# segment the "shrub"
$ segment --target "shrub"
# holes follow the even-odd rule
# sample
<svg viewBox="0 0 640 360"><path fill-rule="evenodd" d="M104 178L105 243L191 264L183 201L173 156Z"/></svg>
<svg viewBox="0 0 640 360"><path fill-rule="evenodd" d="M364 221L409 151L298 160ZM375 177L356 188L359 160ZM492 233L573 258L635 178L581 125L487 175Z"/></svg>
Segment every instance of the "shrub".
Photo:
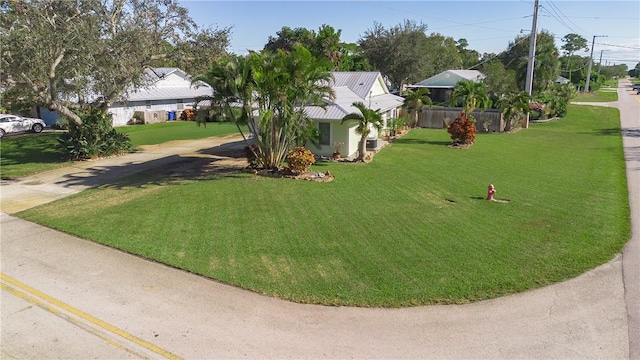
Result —
<svg viewBox="0 0 640 360"><path fill-rule="evenodd" d="M307 171L310 166L315 162L315 157L311 151L301 146L299 146L294 148L287 154L286 161L288 164L291 171L299 173L303 173Z"/></svg>
<svg viewBox="0 0 640 360"><path fill-rule="evenodd" d="M126 152L132 150L132 146L129 138L127 134L116 132L112 125L112 115L101 109L91 107L87 109L83 109L79 115L83 122L82 125L78 125L74 122L68 121L68 132L61 135L59 142L72 159L88 159L96 157L110 156Z"/></svg>
<svg viewBox="0 0 640 360"><path fill-rule="evenodd" d="M530 120L540 120L542 116L541 113L541 112L533 110L529 112L530 116Z"/></svg>
<svg viewBox="0 0 640 360"><path fill-rule="evenodd" d="M532 110L537 110L544 114L544 118L562 117L566 116L567 109L567 105L576 94L575 88L570 84L553 84L544 92L536 97L536 103L544 103L543 110L541 111L532 107Z"/></svg>
<svg viewBox="0 0 640 360"><path fill-rule="evenodd" d="M180 116L180 120L185 121L192 121L196 119L196 114L195 110L191 109L187 109L183 110Z"/></svg>
<svg viewBox="0 0 640 360"><path fill-rule="evenodd" d="M466 113L463 110L456 118L452 123L447 126L447 131L449 132L454 143L473 144L476 134L476 128L473 117L467 117Z"/></svg>
<svg viewBox="0 0 640 360"><path fill-rule="evenodd" d="M52 129L64 130L68 130L69 128L69 123L67 119L65 118L60 118L52 126L51 125Z"/></svg>
<svg viewBox="0 0 640 360"><path fill-rule="evenodd" d="M135 111L129 123L131 125L141 124L145 124L144 113L143 111Z"/></svg>

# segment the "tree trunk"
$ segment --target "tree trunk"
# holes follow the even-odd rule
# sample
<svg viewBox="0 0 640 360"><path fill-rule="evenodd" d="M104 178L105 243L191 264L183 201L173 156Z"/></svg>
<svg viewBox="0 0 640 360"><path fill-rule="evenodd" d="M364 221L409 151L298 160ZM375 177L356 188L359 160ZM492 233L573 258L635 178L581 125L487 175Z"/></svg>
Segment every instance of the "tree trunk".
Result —
<svg viewBox="0 0 640 360"><path fill-rule="evenodd" d="M364 134L363 134L360 140L359 147L359 160L364 161L366 160L367 153L366 146L366 141L368 134L368 133Z"/></svg>
<svg viewBox="0 0 640 360"><path fill-rule="evenodd" d="M54 102L48 105L49 108L56 111L60 114L65 117L70 121L74 122L76 125L81 126L83 123L81 118L67 107L57 102Z"/></svg>

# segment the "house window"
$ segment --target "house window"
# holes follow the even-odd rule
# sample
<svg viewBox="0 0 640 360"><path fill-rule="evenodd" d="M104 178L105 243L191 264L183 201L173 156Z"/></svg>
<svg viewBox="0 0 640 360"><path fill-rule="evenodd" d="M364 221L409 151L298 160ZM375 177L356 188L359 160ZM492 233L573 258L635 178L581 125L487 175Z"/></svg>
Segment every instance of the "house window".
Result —
<svg viewBox="0 0 640 360"><path fill-rule="evenodd" d="M320 141L320 145L330 145L330 123L319 123Z"/></svg>
<svg viewBox="0 0 640 360"><path fill-rule="evenodd" d="M149 100L148 99L145 103L146 109L151 109L151 101Z"/></svg>
<svg viewBox="0 0 640 360"><path fill-rule="evenodd" d="M180 110L184 109L184 99L177 99L177 109Z"/></svg>

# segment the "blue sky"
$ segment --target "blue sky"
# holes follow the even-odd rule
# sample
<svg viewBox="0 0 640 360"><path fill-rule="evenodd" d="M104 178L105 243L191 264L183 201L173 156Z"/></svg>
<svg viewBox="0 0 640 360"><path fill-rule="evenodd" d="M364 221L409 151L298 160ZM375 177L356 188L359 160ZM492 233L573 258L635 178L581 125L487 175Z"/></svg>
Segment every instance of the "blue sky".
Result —
<svg viewBox="0 0 640 360"><path fill-rule="evenodd" d="M511 41L522 32L527 33L531 31L534 0L476 1L244 1L191 0L180 0L197 24L204 27L232 27L230 51L241 54L249 50L261 50L270 36L274 36L283 26L300 27L316 30L324 23L342 30L341 39L345 42L356 42L376 21L387 28L409 19L428 24L428 33L437 32L456 39L464 38L468 40L469 48L477 51L498 53L506 49ZM538 30L544 29L554 34L558 48L562 45L561 38L568 33L576 33L587 39L590 47L594 35L607 35L607 37L597 37L594 49L594 60L599 60L601 53L603 64L626 64L632 69L640 60L640 1L540 0ZM577 53L586 56L589 52Z"/></svg>

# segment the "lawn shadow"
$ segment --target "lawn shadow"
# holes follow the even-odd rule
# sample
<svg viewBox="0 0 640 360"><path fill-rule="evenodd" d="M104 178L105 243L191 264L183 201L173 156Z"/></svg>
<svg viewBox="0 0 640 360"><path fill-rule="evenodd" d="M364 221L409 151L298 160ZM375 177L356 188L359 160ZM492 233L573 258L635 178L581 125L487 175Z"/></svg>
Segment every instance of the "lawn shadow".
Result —
<svg viewBox="0 0 640 360"><path fill-rule="evenodd" d="M61 149L57 147L60 134L56 133L45 132L38 134L26 133L7 135L4 140L4 145L0 141L0 148L2 151L2 165L6 165L23 164L32 162L43 163L63 163L67 161L64 153Z"/></svg>
<svg viewBox="0 0 640 360"><path fill-rule="evenodd" d="M417 144L419 145L423 144L430 145L445 146L451 143L450 141L425 140L419 139L411 139L401 138L393 141L393 143L402 144Z"/></svg>
<svg viewBox="0 0 640 360"><path fill-rule="evenodd" d="M66 187L75 188L92 188L102 186L106 186L111 188L138 187L151 184L162 185L170 185L180 183L186 180L213 180L225 177L241 177L244 170L248 164L244 155L244 147L235 142L200 150L194 155L173 155L151 160L138 162L134 160L114 165L98 165L69 173L61 180L55 183ZM143 153L132 153L130 157L144 157Z"/></svg>
<svg viewBox="0 0 640 360"><path fill-rule="evenodd" d="M622 128L624 129L616 128L611 128L607 129L599 129L594 132L597 135L604 136L608 136L610 135L619 136L636 138L640 137L640 128Z"/></svg>

